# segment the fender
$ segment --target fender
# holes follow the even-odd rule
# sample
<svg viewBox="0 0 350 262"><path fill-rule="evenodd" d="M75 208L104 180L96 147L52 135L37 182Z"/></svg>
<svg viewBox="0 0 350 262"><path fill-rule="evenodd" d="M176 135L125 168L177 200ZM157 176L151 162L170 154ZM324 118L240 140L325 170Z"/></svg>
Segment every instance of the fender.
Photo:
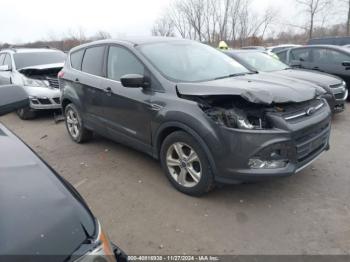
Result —
<svg viewBox="0 0 350 262"><path fill-rule="evenodd" d="M158 159L161 145L160 142L160 138L159 140L160 135L165 129L170 128L177 128L184 131L188 133L201 145L205 152L207 156L213 172L216 176L217 172L217 168L212 154L209 148L202 137L194 130L187 125L181 122L177 121L170 121L162 124L159 127L152 135L152 141L154 141L153 150L153 154L154 158Z"/></svg>

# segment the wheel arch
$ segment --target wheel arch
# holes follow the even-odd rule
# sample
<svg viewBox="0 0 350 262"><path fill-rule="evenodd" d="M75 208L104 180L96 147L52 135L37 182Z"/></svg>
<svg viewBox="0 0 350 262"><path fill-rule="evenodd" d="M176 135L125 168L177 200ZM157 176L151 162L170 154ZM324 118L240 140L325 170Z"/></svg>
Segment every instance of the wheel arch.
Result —
<svg viewBox="0 0 350 262"><path fill-rule="evenodd" d="M177 131L182 131L189 134L190 135L199 143L205 152L208 158L209 163L212 168L213 173L216 174L216 170L217 170L215 162L212 154L208 146L205 142L203 138L194 130L187 125L180 122L175 121L171 121L163 124L159 127L154 137L154 149L153 155L156 159L160 159L160 155L161 147L165 139L171 134Z"/></svg>

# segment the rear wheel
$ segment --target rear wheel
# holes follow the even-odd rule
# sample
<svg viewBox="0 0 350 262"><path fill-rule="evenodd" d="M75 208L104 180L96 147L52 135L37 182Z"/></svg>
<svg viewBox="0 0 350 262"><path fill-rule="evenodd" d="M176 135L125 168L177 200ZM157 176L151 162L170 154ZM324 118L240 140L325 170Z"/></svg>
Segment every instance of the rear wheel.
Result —
<svg viewBox="0 0 350 262"><path fill-rule="evenodd" d="M28 120L33 119L37 116L36 115L35 111L31 109L28 107L26 108L18 109L17 111L17 115L18 115L20 119L24 120Z"/></svg>
<svg viewBox="0 0 350 262"><path fill-rule="evenodd" d="M173 184L176 189L186 194L194 196L200 196L210 191L214 186L214 177L206 154L200 145L193 137L186 133L181 131L177 131L169 135L163 142L161 150L161 161L163 169L171 183Z"/></svg>
<svg viewBox="0 0 350 262"><path fill-rule="evenodd" d="M71 138L77 143L83 143L88 141L92 139L93 135L92 131L85 128L80 113L77 108L74 104L70 104L66 106L65 111L65 121L68 132Z"/></svg>

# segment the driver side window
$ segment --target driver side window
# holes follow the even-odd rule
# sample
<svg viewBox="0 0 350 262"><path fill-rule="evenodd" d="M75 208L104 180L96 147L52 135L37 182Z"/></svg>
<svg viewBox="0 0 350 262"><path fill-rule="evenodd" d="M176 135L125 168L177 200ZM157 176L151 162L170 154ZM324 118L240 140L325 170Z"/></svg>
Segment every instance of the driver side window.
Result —
<svg viewBox="0 0 350 262"><path fill-rule="evenodd" d="M145 69L143 65L131 52L124 48L115 46L110 46L108 55L107 72L107 78L114 80L119 81L122 76L129 74L136 74L145 75Z"/></svg>

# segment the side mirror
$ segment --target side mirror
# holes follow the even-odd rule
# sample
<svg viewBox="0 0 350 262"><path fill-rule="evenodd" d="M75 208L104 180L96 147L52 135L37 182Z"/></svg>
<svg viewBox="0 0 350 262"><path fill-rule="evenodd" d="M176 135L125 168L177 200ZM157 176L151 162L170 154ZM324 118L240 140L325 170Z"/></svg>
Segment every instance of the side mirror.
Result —
<svg viewBox="0 0 350 262"><path fill-rule="evenodd" d="M124 87L133 88L144 88L149 86L149 81L143 75L135 74L128 74L121 77L121 82Z"/></svg>
<svg viewBox="0 0 350 262"><path fill-rule="evenodd" d="M350 67L350 61L345 61L341 64L345 67Z"/></svg>
<svg viewBox="0 0 350 262"><path fill-rule="evenodd" d="M13 85L2 85L4 86L0 86L0 116L29 106L29 99L28 95L24 89L22 87Z"/></svg>
<svg viewBox="0 0 350 262"><path fill-rule="evenodd" d="M0 71L11 71L11 68L7 65L4 65L0 66Z"/></svg>
<svg viewBox="0 0 350 262"><path fill-rule="evenodd" d="M301 61L296 60L292 60L290 64L290 66L296 68L300 68L301 66Z"/></svg>

